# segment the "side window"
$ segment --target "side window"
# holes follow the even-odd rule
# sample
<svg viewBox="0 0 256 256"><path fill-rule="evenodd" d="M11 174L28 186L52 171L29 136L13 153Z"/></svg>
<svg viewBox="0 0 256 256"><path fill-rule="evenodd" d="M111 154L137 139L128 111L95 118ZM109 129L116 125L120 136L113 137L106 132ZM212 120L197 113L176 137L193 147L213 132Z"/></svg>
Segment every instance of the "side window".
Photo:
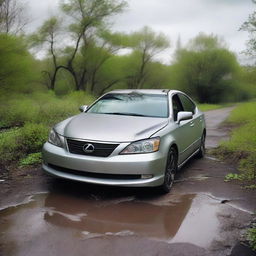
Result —
<svg viewBox="0 0 256 256"><path fill-rule="evenodd" d="M179 98L177 94L173 96L172 99L172 105L173 109L174 121L177 121L177 118L178 112L183 111L183 108Z"/></svg>
<svg viewBox="0 0 256 256"><path fill-rule="evenodd" d="M195 114L195 105L189 98L182 94L179 94L179 98L182 104L184 111L193 112L191 113Z"/></svg>

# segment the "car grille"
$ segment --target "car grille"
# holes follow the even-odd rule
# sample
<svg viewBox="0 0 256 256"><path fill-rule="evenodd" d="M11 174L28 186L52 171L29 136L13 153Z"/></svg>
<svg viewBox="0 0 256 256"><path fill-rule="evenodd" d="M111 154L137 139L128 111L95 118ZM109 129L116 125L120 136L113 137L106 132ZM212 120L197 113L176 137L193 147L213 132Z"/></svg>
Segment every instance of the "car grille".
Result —
<svg viewBox="0 0 256 256"><path fill-rule="evenodd" d="M96 143L92 142L82 141L67 139L67 141L69 152L73 154L86 155L101 157L108 157L116 148L119 144L112 144ZM93 145L94 149L94 151L92 152L85 152L84 150L84 146L86 145L89 144Z"/></svg>
<svg viewBox="0 0 256 256"><path fill-rule="evenodd" d="M70 169L58 166L52 164L48 164L48 166L56 170L64 173L71 174L79 176L94 178L107 179L126 180L137 179L141 179L141 175L137 174L114 174L100 173L96 173L81 171Z"/></svg>

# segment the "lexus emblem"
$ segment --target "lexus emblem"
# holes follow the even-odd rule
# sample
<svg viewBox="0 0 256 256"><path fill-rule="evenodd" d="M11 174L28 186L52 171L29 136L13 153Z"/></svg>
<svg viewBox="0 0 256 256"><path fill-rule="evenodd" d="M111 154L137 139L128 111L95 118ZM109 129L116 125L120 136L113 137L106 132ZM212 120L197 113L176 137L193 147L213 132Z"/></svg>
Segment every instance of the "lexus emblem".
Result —
<svg viewBox="0 0 256 256"><path fill-rule="evenodd" d="M88 144L88 143L83 146L83 151L86 153L93 153L95 149L95 148L92 144Z"/></svg>

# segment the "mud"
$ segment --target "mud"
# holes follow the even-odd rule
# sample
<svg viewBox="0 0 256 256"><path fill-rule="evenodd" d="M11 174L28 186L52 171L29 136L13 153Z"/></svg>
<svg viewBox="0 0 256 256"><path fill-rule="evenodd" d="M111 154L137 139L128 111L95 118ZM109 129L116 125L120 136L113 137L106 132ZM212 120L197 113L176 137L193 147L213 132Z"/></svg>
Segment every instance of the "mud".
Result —
<svg viewBox="0 0 256 256"><path fill-rule="evenodd" d="M51 242L58 242L57 238L62 237L64 233L66 237L61 246L67 249L78 241L101 239L115 240L117 238L137 237L139 239L148 239L156 243L160 241L170 244L181 243L187 243L204 248L209 249L212 243L219 237L220 227L220 222L219 217L224 207L217 201L202 194L173 194L166 197L157 197L153 200L141 195L128 196L119 198L107 199L83 196L79 197L68 193L51 192L49 193L43 193L28 197L22 203L5 208L0 211L1 227L1 233L0 240L2 247L2 253L5 255L44 255L49 246L59 246L58 243L53 245ZM44 250L37 252L38 244L42 238Z"/></svg>
<svg viewBox="0 0 256 256"><path fill-rule="evenodd" d="M6 256L77 255L129 255L216 256L228 255L248 226L256 209L256 197L255 192L241 189L240 184L236 183L224 183L224 178L227 173L236 171L234 167L220 161L210 156L200 160L194 158L186 164L178 174L172 190L169 194L164 196L160 195L153 189L138 189L97 186L56 179L45 175L40 169L20 170L15 174L11 172L0 183L0 255ZM232 108L222 110L210 111L206 114L208 127L207 148L215 147L222 139L228 139L228 130L219 128L220 123L225 120Z"/></svg>

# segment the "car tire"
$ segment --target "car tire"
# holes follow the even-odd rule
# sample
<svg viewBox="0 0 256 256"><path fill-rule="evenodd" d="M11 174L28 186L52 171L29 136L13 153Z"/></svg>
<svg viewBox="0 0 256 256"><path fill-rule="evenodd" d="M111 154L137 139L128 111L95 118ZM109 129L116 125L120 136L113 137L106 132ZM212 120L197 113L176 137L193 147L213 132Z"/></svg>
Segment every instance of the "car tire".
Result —
<svg viewBox="0 0 256 256"><path fill-rule="evenodd" d="M205 134L204 132L201 138L201 142L199 150L197 154L197 158L203 158L205 154Z"/></svg>
<svg viewBox="0 0 256 256"><path fill-rule="evenodd" d="M177 150L173 147L171 147L168 153L167 163L166 166L164 180L163 184L159 187L161 193L165 193L164 194L169 192L173 184L178 167L178 155Z"/></svg>

